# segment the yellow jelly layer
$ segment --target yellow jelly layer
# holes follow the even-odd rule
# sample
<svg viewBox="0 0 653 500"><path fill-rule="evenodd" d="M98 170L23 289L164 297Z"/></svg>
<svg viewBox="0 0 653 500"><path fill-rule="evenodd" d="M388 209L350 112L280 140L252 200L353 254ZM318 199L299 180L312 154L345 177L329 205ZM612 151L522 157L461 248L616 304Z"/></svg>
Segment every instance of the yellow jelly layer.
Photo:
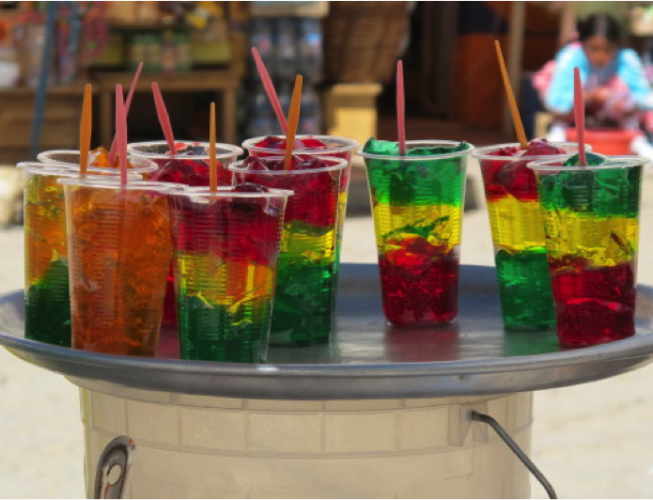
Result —
<svg viewBox="0 0 653 500"><path fill-rule="evenodd" d="M245 302L267 297L271 297L275 280L275 271L266 266L253 264L247 261L225 261L215 254L199 254L188 252L176 251L175 256L176 276L178 277L177 290L177 296L196 297L206 302L208 308L218 305L236 309Z"/></svg>
<svg viewBox="0 0 653 500"><path fill-rule="evenodd" d="M373 212L377 246L379 255L396 248L396 243L405 239L420 237L425 239L432 245L446 247L450 249L460 244L461 240L462 220L462 206L445 205L421 206L397 206L378 204L374 208Z"/></svg>
<svg viewBox="0 0 653 500"><path fill-rule="evenodd" d="M509 195L488 203L488 209L493 241L495 248L505 250L511 253L522 251L535 247L544 247L545 239L541 209L538 201L521 202Z"/></svg>
<svg viewBox="0 0 653 500"><path fill-rule="evenodd" d="M292 221L284 224L284 229L282 234L280 250L281 256L287 264L311 262L329 264L334 261L335 256L336 234L335 228L329 228L325 230L314 226L307 226L299 222Z"/></svg>
<svg viewBox="0 0 653 500"><path fill-rule="evenodd" d="M567 211L554 211L544 210L544 228L548 237L547 244L547 251L550 259L558 259L570 256L587 259L590 265L598 267L611 266L630 261L634 258L637 250L639 223L638 218L618 217L600 217L574 213Z"/></svg>

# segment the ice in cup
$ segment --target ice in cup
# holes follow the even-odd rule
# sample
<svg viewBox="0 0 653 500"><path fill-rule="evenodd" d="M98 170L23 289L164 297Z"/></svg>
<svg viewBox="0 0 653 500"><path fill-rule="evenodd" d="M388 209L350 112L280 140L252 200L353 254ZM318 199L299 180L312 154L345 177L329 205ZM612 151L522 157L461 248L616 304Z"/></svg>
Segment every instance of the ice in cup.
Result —
<svg viewBox="0 0 653 500"><path fill-rule="evenodd" d="M213 193L207 188L190 188L171 194L175 276L181 359L250 363L265 362L269 337L278 256L286 201L291 192L275 190L251 184L242 184L235 187L224 187Z"/></svg>
<svg viewBox="0 0 653 500"><path fill-rule="evenodd" d="M577 156L563 163L561 160L537 161L529 164L536 176L546 238L546 247L555 303L557 332L561 345L571 347L593 345L629 337L635 334L636 272L639 226L639 213L643 168L649 160L637 157L607 157L599 164L584 167L578 166Z"/></svg>
<svg viewBox="0 0 653 500"><path fill-rule="evenodd" d="M338 224L341 177L347 165L346 160L332 157L310 156L292 156L292 169L284 170L284 157L252 157L231 167L236 183L254 183L274 189L293 191L294 195L289 198L285 216L278 267L270 341L271 345L302 346L328 342L334 317L336 282L336 232Z"/></svg>
<svg viewBox="0 0 653 500"><path fill-rule="evenodd" d="M504 325L507 329L528 330L544 330L553 328L555 324L555 311L547 261L542 218L534 173L526 165L531 161L567 158L577 151L577 145L572 143L550 143L539 140L532 140L527 150L521 149L519 143L496 145L477 149L472 156L478 160L482 173L495 253L495 262L500 295L501 309Z"/></svg>
<svg viewBox="0 0 653 500"><path fill-rule="evenodd" d="M80 166L80 154L78 150L50 150L42 152L37 155L37 160L48 165L54 165L60 168L66 168L79 172ZM128 166L130 174L138 174L142 179L147 180L151 179L158 168L156 164L144 158L137 158L133 156L128 156ZM120 171L119 167L112 167L108 166L107 159L101 160L102 153L96 150L90 153L87 172L90 174L103 175L119 175Z"/></svg>
<svg viewBox="0 0 653 500"><path fill-rule="evenodd" d="M458 308L458 275L467 160L474 147L468 143L437 140L407 141L407 154L400 157L397 144L370 139L360 153L366 163L378 253L384 314L389 322L398 326L430 326L448 323L456 319Z"/></svg>
<svg viewBox="0 0 653 500"><path fill-rule="evenodd" d="M177 151L175 155L171 155L167 141L154 141L128 144L128 154L134 157L146 159L154 162L159 168L157 172L151 179L161 182L176 183L195 187L209 186L210 180L209 157L209 142L179 141L175 143ZM240 147L220 143L216 145L216 153L218 180L218 186L230 186L232 182L232 175L228 168L244 152ZM163 324L174 327L177 325L173 270L171 266L169 271L163 319Z"/></svg>
<svg viewBox="0 0 653 500"><path fill-rule="evenodd" d="M100 179L76 178L65 178L60 181L64 186L68 237L73 347L85 350L111 354L145 356L154 356L156 352L168 271L172 253L170 225L169 191L179 188L175 185L142 181L130 182L122 186L117 178L108 177Z"/></svg>

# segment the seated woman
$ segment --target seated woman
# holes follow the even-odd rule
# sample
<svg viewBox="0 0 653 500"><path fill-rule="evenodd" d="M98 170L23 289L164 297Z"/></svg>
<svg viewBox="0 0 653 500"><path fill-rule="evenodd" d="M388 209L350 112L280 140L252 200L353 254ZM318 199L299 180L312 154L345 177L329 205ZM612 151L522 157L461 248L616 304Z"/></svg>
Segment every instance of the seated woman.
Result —
<svg viewBox="0 0 653 500"><path fill-rule="evenodd" d="M556 58L536 74L533 81L535 88L540 92L544 105L555 117L547 139L558 141L565 140L567 126L573 124L574 79L574 68L578 66L583 83L588 126L615 127L622 129L639 130L643 112L653 110L653 93L640 59L634 50L621 47L621 31L616 20L607 14L594 14L578 24L578 42L569 43L557 54ZM631 151L636 154L653 157L653 148L643 134L637 136L631 144Z"/></svg>

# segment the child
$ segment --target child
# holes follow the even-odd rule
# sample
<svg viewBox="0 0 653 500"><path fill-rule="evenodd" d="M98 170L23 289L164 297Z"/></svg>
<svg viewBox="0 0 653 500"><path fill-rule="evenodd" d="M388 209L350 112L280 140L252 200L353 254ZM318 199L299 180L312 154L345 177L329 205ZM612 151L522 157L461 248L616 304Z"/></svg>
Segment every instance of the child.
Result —
<svg viewBox="0 0 653 500"><path fill-rule="evenodd" d="M566 140L566 126L573 123L574 79L574 67L579 68L584 88L584 94L589 126L616 127L622 129L639 130L642 111L653 110L653 94L640 59L635 50L621 47L621 31L617 22L609 14L594 14L578 24L578 42L570 43L559 52L554 62L547 64L534 78L533 82L542 97L545 106L554 116L554 122L548 136L549 140ZM653 148L643 135L638 135L631 144L631 152L653 158Z"/></svg>

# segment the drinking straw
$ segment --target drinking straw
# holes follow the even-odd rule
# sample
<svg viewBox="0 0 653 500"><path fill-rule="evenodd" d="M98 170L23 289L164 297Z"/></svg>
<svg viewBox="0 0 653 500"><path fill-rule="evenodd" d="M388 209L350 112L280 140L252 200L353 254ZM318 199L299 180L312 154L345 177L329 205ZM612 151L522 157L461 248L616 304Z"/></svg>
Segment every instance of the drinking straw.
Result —
<svg viewBox="0 0 653 500"><path fill-rule="evenodd" d="M284 170L290 170L292 165L292 157L299 120L300 114L301 99L303 79L302 75L297 75L292 95L288 120L288 127L286 135L286 146L284 166Z"/></svg>
<svg viewBox="0 0 653 500"><path fill-rule="evenodd" d="M213 101L210 105L210 131L209 146L210 190L212 192L217 192L217 176L216 153L216 141L215 118L215 104Z"/></svg>
<svg viewBox="0 0 653 500"><path fill-rule="evenodd" d="M518 141L522 149L528 149L528 143L521 118L519 112L513 91L509 78L499 41L495 39L495 45L499 64L501 73L513 120Z"/></svg>
<svg viewBox="0 0 653 500"><path fill-rule="evenodd" d="M158 118L168 145L171 156L176 154L176 147L168 113L158 85L155 81L152 85L152 87Z"/></svg>
<svg viewBox="0 0 653 500"><path fill-rule="evenodd" d="M252 54L260 77L269 101L272 106L284 134L287 134L288 126L273 83L262 59L256 47L252 47Z"/></svg>
<svg viewBox="0 0 653 500"><path fill-rule="evenodd" d="M400 59L397 64L396 77L396 97L397 119L398 132L399 154L403 157L406 153L406 144L405 121L405 97L404 88L403 65L402 61Z"/></svg>
<svg viewBox="0 0 653 500"><path fill-rule="evenodd" d="M125 105L125 112L126 116L128 116L134 92L141 73L142 72L143 64L144 63L140 62L132 80ZM117 136L114 136L111 146L108 158L108 162L109 166L113 166L114 164L117 152Z"/></svg>
<svg viewBox="0 0 653 500"><path fill-rule="evenodd" d="M585 110L582 84L579 67L575 67L574 70L574 110L579 151L579 164L582 166L587 166L585 143L584 137L585 131Z"/></svg>
<svg viewBox="0 0 653 500"><path fill-rule="evenodd" d="M122 86L118 83L115 88L116 92L115 99L115 114L117 145L120 164L120 178L122 186L127 184L127 129Z"/></svg>
<svg viewBox="0 0 653 500"><path fill-rule="evenodd" d="M80 126L80 174L83 175L87 174L88 161L90 146L92 127L92 84L86 84L84 90L83 105Z"/></svg>

